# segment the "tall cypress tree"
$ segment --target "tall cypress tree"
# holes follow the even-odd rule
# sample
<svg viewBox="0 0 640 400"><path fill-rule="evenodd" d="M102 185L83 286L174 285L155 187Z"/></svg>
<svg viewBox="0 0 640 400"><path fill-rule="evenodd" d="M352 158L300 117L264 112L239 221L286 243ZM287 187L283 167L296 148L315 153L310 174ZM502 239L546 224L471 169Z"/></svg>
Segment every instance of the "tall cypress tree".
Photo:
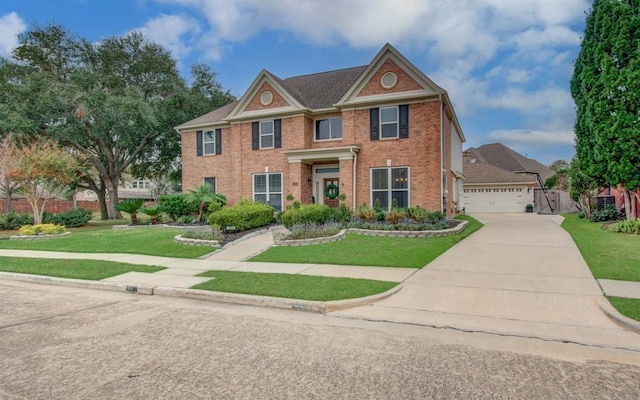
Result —
<svg viewBox="0 0 640 400"><path fill-rule="evenodd" d="M577 153L583 173L597 185L609 185L625 189L625 202L628 219L635 215L635 202L631 201L640 186L640 0L595 0L591 11L587 17L585 32L580 53L575 62L571 86L571 92L577 107L577 117L575 127Z"/></svg>

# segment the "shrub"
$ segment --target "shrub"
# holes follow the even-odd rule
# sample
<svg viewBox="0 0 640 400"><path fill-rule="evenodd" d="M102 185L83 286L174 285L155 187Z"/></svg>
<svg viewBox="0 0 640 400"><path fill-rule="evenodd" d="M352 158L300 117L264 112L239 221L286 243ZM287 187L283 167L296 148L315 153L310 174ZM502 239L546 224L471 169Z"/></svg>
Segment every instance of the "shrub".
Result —
<svg viewBox="0 0 640 400"><path fill-rule="evenodd" d="M341 204L337 207L332 209L332 220L339 223L344 224L348 223L351 219L353 215L352 211L344 204Z"/></svg>
<svg viewBox="0 0 640 400"><path fill-rule="evenodd" d="M281 216L282 222L285 227L289 228L295 224L309 224L307 223L323 224L331 219L332 215L331 208L325 205L315 204L308 205L305 205L285 211Z"/></svg>
<svg viewBox="0 0 640 400"><path fill-rule="evenodd" d="M158 205L156 206L146 206L139 209L138 211L150 217L151 224L155 224L159 221L161 221L161 215L163 211L163 210L162 206Z"/></svg>
<svg viewBox="0 0 640 400"><path fill-rule="evenodd" d="M617 208L613 205L608 205L601 210L597 210L593 212L590 218L591 222L600 222L616 220L618 216Z"/></svg>
<svg viewBox="0 0 640 400"><path fill-rule="evenodd" d="M177 220L178 223L185 224L191 224L195 222L196 222L196 218L190 215L182 215L184 216L180 216Z"/></svg>
<svg viewBox="0 0 640 400"><path fill-rule="evenodd" d="M372 208L365 205L360 205L357 209L355 213L356 218L366 221L375 221L376 219L376 211Z"/></svg>
<svg viewBox="0 0 640 400"><path fill-rule="evenodd" d="M406 218L408 213L404 210L399 208L394 208L386 214L385 219L387 221L395 225Z"/></svg>
<svg viewBox="0 0 640 400"><path fill-rule="evenodd" d="M144 205L144 199L126 199L128 200L123 200L118 203L116 207L117 211L122 211L128 213L130 216L132 225L137 225L137 213L140 208Z"/></svg>
<svg viewBox="0 0 640 400"><path fill-rule="evenodd" d="M577 217L580 219L584 219L586 215L585 212L581 211L580 210L577 214Z"/></svg>
<svg viewBox="0 0 640 400"><path fill-rule="evenodd" d="M627 220L618 222L612 225L611 230L615 232L621 233L632 234L636 234L636 235L640 234L640 220Z"/></svg>
<svg viewBox="0 0 640 400"><path fill-rule="evenodd" d="M209 224L221 226L223 230L229 227L233 226L236 231L242 231L268 225L274 220L274 209L270 205L250 200L241 200L237 205L230 207L226 207L212 214L209 219Z"/></svg>
<svg viewBox="0 0 640 400"><path fill-rule="evenodd" d="M41 234L60 234L65 232L66 230L65 226L48 223L46 224L32 225L28 225L22 226L19 230L19 235L24 235L31 236Z"/></svg>
<svg viewBox="0 0 640 400"><path fill-rule="evenodd" d="M198 204L194 203L189 203L186 199L187 195L183 194L171 194L158 197L158 204L163 207L164 211L173 221L177 221L184 216L194 215L198 213Z"/></svg>
<svg viewBox="0 0 640 400"><path fill-rule="evenodd" d="M43 216L43 223L48 223L58 225L63 225L68 228L85 226L91 220L92 216L92 211L84 208L78 208L66 212L54 214L45 213Z"/></svg>
<svg viewBox="0 0 640 400"><path fill-rule="evenodd" d="M6 214L0 214L0 230L12 230L17 229L25 225L33 225L34 222L32 214L21 214L15 213L13 210Z"/></svg>

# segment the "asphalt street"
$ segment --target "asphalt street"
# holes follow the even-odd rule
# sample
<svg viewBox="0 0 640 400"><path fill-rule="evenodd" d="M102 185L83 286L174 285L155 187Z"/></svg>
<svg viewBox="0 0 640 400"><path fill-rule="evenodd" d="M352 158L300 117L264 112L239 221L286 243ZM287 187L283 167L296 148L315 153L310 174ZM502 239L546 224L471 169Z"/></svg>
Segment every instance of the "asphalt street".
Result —
<svg viewBox="0 0 640 400"><path fill-rule="evenodd" d="M637 352L499 335L471 333L448 329L346 319L299 312L225 305L190 300L87 290L8 281L0 282L0 399L103 399L126 398L199 399L424 399L428 398L589 399L640 399L640 356Z"/></svg>

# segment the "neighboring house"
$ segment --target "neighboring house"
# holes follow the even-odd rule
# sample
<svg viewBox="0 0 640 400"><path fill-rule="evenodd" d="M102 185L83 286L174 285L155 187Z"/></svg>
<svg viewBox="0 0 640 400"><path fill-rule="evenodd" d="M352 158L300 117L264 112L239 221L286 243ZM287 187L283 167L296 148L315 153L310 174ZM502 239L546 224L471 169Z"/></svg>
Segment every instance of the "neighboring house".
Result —
<svg viewBox="0 0 640 400"><path fill-rule="evenodd" d="M123 174L120 180L118 188L118 197L120 200L141 198L150 201L154 199L152 191L154 187L154 183L147 179L139 179L133 178L127 174ZM85 190L76 192L76 197L78 200L89 201L98 201L98 198L95 192L90 190Z"/></svg>
<svg viewBox="0 0 640 400"><path fill-rule="evenodd" d="M337 194L345 194L348 207L378 203L387 210L395 201L400 207L419 206L432 210L455 211L462 188L462 144L465 139L446 91L438 86L393 47L387 43L368 65L364 66L281 79L266 70L261 71L244 95L237 101L176 127L182 138L182 153L183 189L187 190L206 182L211 184L217 192L224 194L232 205L242 198L251 198L271 204L278 212L286 207L285 195L291 194L305 205L314 202L334 207L338 205Z"/></svg>
<svg viewBox="0 0 640 400"><path fill-rule="evenodd" d="M526 212L528 204L537 212L549 207L537 177L539 175L542 182L554 175L554 171L546 167L535 160L525 157L500 143L482 145L477 148L470 148L464 152L464 187L463 206L466 212ZM555 204L551 205L555 209Z"/></svg>

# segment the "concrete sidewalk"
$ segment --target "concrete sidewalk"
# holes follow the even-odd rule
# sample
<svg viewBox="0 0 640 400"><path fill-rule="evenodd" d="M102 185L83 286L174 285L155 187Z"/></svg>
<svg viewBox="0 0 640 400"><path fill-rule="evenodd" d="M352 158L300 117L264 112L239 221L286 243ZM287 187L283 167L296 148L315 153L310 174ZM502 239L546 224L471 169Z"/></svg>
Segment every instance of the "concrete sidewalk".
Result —
<svg viewBox="0 0 640 400"><path fill-rule="evenodd" d="M485 214L473 216L485 223L485 227L464 240L407 279L402 290L393 296L372 305L330 313L335 317L385 321L454 329L465 331L538 338L545 340L562 341L640 351L640 335L615 324L603 311L603 307L610 306L570 236L559 226L563 217L531 214Z"/></svg>

